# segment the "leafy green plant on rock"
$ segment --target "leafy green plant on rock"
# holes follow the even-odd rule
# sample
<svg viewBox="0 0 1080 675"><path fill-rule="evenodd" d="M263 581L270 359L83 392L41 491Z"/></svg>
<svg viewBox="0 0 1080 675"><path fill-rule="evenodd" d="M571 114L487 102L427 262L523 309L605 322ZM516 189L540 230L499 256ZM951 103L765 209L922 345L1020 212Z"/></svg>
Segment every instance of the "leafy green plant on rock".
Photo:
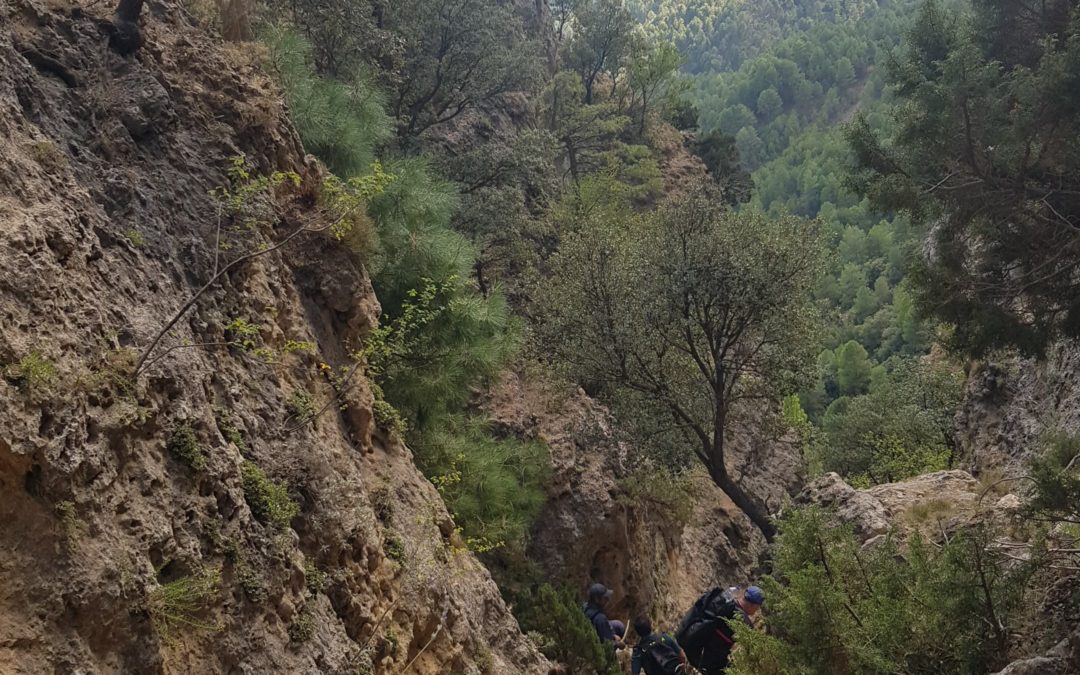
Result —
<svg viewBox="0 0 1080 675"><path fill-rule="evenodd" d="M73 548L77 544L84 525L78 515L77 508L74 502L69 500L65 500L57 503L54 510L60 522L65 544L69 549Z"/></svg>
<svg viewBox="0 0 1080 675"><path fill-rule="evenodd" d="M328 579L328 574L322 571L311 561L307 561L304 568L305 576L305 584L307 589L311 595L317 595L321 593L325 590Z"/></svg>
<svg viewBox="0 0 1080 675"><path fill-rule="evenodd" d="M312 420L315 418L317 411L316 405L311 395L307 390L301 389L297 389L291 394L286 402L286 408L289 420L297 424L302 424Z"/></svg>
<svg viewBox="0 0 1080 675"><path fill-rule="evenodd" d="M167 441L167 449L173 456L194 471L203 471L207 465L207 457L206 452L199 442L197 437L190 423L185 421L176 425L171 432Z"/></svg>
<svg viewBox="0 0 1080 675"><path fill-rule="evenodd" d="M5 378L25 393L33 397L47 395L56 379L57 371L55 364L43 355L40 351L35 350L30 352L16 363L6 368L4 372Z"/></svg>
<svg viewBox="0 0 1080 675"><path fill-rule="evenodd" d="M176 638L180 632L192 630L197 631L216 631L218 627L201 618L218 592L220 581L220 569L209 569L193 575L182 577L159 587L149 595L147 606L154 628L162 639L168 641Z"/></svg>
<svg viewBox="0 0 1080 675"><path fill-rule="evenodd" d="M214 234L210 278L177 309L156 333L136 361L131 377L135 381L146 368L177 349L204 346L199 344L184 344L171 347L154 358L150 358L162 340L210 288L214 287L226 274L252 259L277 251L304 234L328 233L339 239L347 233L355 215L365 209L369 200L379 194L395 178L383 171L381 164L375 161L369 174L344 181L327 180L324 210L315 218L304 221L276 243L270 238L273 234L261 232L273 217L275 200L279 188L289 184L294 192L300 185L300 176L291 172L274 172L268 175L259 175L244 157L234 157L228 170L229 183L214 190L211 194L219 203L219 215ZM222 241L223 234L230 234L224 228L226 218L235 225L232 234L240 236L239 240L245 251L223 264L221 254L232 250L237 244Z"/></svg>
<svg viewBox="0 0 1080 675"><path fill-rule="evenodd" d="M271 480L257 464L246 460L242 465L241 470L245 499L255 518L261 522L282 529L289 527L291 520L299 514L299 506L292 500L284 483Z"/></svg>

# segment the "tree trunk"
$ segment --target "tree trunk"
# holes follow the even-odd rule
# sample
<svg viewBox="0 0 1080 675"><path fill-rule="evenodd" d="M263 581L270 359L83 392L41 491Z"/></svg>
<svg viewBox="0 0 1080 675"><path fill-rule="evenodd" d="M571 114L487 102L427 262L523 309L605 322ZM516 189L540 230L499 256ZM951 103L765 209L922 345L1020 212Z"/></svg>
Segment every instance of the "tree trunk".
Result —
<svg viewBox="0 0 1080 675"><path fill-rule="evenodd" d="M748 516L752 522L762 533L768 543L773 543L776 533L776 529L765 510L738 485L728 474L725 467L710 467L710 474L715 484L734 502L736 506Z"/></svg>

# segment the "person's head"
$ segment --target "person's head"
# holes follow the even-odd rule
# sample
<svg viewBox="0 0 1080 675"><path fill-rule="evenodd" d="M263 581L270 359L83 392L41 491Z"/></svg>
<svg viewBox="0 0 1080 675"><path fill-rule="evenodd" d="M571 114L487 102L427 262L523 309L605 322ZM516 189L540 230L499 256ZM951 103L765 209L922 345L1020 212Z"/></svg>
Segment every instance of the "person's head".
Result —
<svg viewBox="0 0 1080 675"><path fill-rule="evenodd" d="M613 633L617 636L621 638L625 637L626 626L622 621L616 620L611 620L609 623Z"/></svg>
<svg viewBox="0 0 1080 675"><path fill-rule="evenodd" d="M601 583L593 583L588 590L588 601L598 607L605 607L613 592Z"/></svg>
<svg viewBox="0 0 1080 675"><path fill-rule="evenodd" d="M651 619L645 615L640 615L634 619L633 624L634 630L639 637L644 637L650 635L653 629L652 628Z"/></svg>
<svg viewBox="0 0 1080 675"><path fill-rule="evenodd" d="M749 586L739 600L739 604L746 613L752 616L758 612L766 599L763 592L758 586Z"/></svg>

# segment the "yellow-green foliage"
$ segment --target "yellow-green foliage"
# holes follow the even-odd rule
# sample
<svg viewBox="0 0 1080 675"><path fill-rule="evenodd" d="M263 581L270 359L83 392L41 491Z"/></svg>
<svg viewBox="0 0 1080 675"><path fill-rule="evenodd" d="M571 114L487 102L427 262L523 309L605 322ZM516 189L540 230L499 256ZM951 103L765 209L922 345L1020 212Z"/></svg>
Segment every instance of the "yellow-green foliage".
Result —
<svg viewBox="0 0 1080 675"><path fill-rule="evenodd" d="M216 630L216 626L200 618L211 607L211 602L218 593L220 581L220 569L209 569L194 575L183 577L163 585L151 593L148 600L148 609L154 626L159 636L166 640L174 639L181 631L196 630L194 631Z"/></svg>
<svg viewBox="0 0 1080 675"><path fill-rule="evenodd" d="M266 195L285 183L290 183L295 187L300 186L300 176L294 172L274 172L269 175L262 175L255 173L255 167L243 155L230 158L231 163L227 173L229 180L229 185L216 188L211 194L219 199L226 213L230 215L243 217L246 225L254 224L254 215L251 211L260 197Z"/></svg>
<svg viewBox="0 0 1080 675"><path fill-rule="evenodd" d="M6 378L24 392L32 394L44 394L48 392L56 379L57 371L56 366L39 351L33 350L17 363L8 367L5 373Z"/></svg>
<svg viewBox="0 0 1080 675"><path fill-rule="evenodd" d="M399 534L391 528L387 527L383 531L383 550L386 557L402 565L407 562L407 553L403 542Z"/></svg>
<svg viewBox="0 0 1080 675"><path fill-rule="evenodd" d="M287 631L291 642L299 644L308 641L314 635L315 629L314 613L309 606L305 606L296 616L294 620L290 625Z"/></svg>
<svg viewBox="0 0 1080 675"><path fill-rule="evenodd" d="M55 505L55 511L60 521L62 532L66 543L69 548L73 547L77 543L82 527L82 523L78 516L75 503L71 501L61 501Z"/></svg>
<svg viewBox="0 0 1080 675"><path fill-rule="evenodd" d="M256 464L250 461L245 461L241 468L245 498L254 517L265 524L284 529L288 527L292 520L299 512L299 506L292 500L284 483L271 480Z"/></svg>
<svg viewBox="0 0 1080 675"><path fill-rule="evenodd" d="M381 428L394 434L403 439L408 429L407 422L396 408L385 400L382 388L372 381L371 388L374 399L372 407L376 424Z"/></svg>
<svg viewBox="0 0 1080 675"><path fill-rule="evenodd" d="M317 595L325 590L327 583L327 574L318 569L312 561L307 561L305 565L305 584L309 592L313 595Z"/></svg>
<svg viewBox="0 0 1080 675"><path fill-rule="evenodd" d="M919 501L911 505L906 513L908 519L914 524L920 524L930 522L937 523L937 521L944 520L954 513L956 505L954 501L944 498L933 498Z"/></svg>
<svg viewBox="0 0 1080 675"><path fill-rule="evenodd" d="M141 247L145 245L145 238L138 230L130 229L125 232L125 235L133 246L137 248Z"/></svg>
<svg viewBox="0 0 1080 675"><path fill-rule="evenodd" d="M311 395L307 390L301 389L297 389L290 396L286 402L286 407L289 419L298 424L309 421L315 417L317 410L313 399Z"/></svg>
<svg viewBox="0 0 1080 675"><path fill-rule="evenodd" d="M52 172L59 170L66 160L65 156L51 140L42 140L34 142L30 146L30 152L35 161L43 168L47 171Z"/></svg>
<svg viewBox="0 0 1080 675"><path fill-rule="evenodd" d="M672 518L681 525L687 523L692 515L695 504L695 500L691 476L686 472L674 473L668 468L652 462L644 462L628 476L619 480L618 484L622 491L620 501L631 506L644 509L654 509L663 516Z"/></svg>
<svg viewBox="0 0 1080 675"><path fill-rule="evenodd" d="M189 422L182 422L174 427L167 441L167 448L173 456L195 471L201 471L206 468L207 462L206 452L199 443L196 435Z"/></svg>

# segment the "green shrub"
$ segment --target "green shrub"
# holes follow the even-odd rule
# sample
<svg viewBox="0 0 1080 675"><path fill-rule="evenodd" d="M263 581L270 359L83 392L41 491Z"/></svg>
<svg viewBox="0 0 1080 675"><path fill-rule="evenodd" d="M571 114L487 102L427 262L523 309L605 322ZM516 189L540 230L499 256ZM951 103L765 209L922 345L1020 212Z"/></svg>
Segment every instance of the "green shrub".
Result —
<svg viewBox="0 0 1080 675"><path fill-rule="evenodd" d="M175 426L169 436L167 443L167 449L174 457L186 465L194 471L203 471L207 465L207 459L206 452L200 444L194 431L189 422L184 421Z"/></svg>
<svg viewBox="0 0 1080 675"><path fill-rule="evenodd" d="M544 584L535 590L521 595L512 605L522 630L531 636L547 658L569 665L571 672L581 675L617 675L621 672L615 658L614 651L600 642L594 628L582 610L582 605L572 592L564 589L558 590L549 584Z"/></svg>
<svg viewBox="0 0 1080 675"><path fill-rule="evenodd" d="M374 419L380 428L395 434L400 438L404 438L408 428L407 423L398 410L391 404L385 400L382 388L377 383L372 383L371 386L374 397L373 406Z"/></svg>
<svg viewBox="0 0 1080 675"><path fill-rule="evenodd" d="M315 618L314 613L309 606L305 605L304 609L299 612L292 623L288 627L288 633L291 643L300 644L308 641L313 637L315 630Z"/></svg>
<svg viewBox="0 0 1080 675"><path fill-rule="evenodd" d="M404 544L398 532L389 527L385 527L383 531L383 551L387 558L404 566L407 561L407 552Z"/></svg>
<svg viewBox="0 0 1080 675"><path fill-rule="evenodd" d="M395 497L393 492L389 485L380 485L374 489L371 495L371 501L374 512L377 518L384 524L388 524L392 520L394 512L394 501Z"/></svg>
<svg viewBox="0 0 1080 675"><path fill-rule="evenodd" d="M311 595L317 595L325 590L327 583L328 575L317 568L315 564L311 561L305 562L305 584L307 589Z"/></svg>
<svg viewBox="0 0 1080 675"><path fill-rule="evenodd" d="M125 235L133 247L138 248L145 246L145 238L138 230L130 229L125 232Z"/></svg>
<svg viewBox="0 0 1080 675"><path fill-rule="evenodd" d="M237 425L234 419L228 410L219 407L214 409L216 423L221 434L227 441L233 443L242 453L247 451L247 446L243 434Z"/></svg>
<svg viewBox="0 0 1080 675"><path fill-rule="evenodd" d="M948 467L952 456L951 433L952 418L962 392L963 376L960 370L947 364L918 361L906 361L901 363L867 394L836 399L827 410L821 423L825 438L815 444L825 471L835 471L856 482L869 483L890 482Z"/></svg>
<svg viewBox="0 0 1080 675"><path fill-rule="evenodd" d="M1042 451L1031 461L1030 474L1035 486L1032 495L1024 507L1026 513L1037 518L1054 522L1080 523L1080 456L1080 436L1053 431L1042 440Z"/></svg>
<svg viewBox="0 0 1080 675"><path fill-rule="evenodd" d="M848 527L839 527L818 508L791 511L781 522L775 550L773 575L760 581L768 596L767 635L737 624L738 649L734 657L732 675L759 675L763 673L953 673L957 675L994 671L1009 648L1008 629L1012 611L1019 607L1030 568L1013 564L1001 551L990 546L993 534L978 527L958 532L940 546L927 543L916 533L902 550L890 539L866 551Z"/></svg>
<svg viewBox="0 0 1080 675"><path fill-rule="evenodd" d="M655 508L663 516L672 518L681 525L685 525L691 518L696 501L693 488L692 477L685 471L675 473L668 468L652 462L643 462L633 470L630 475L616 481L622 492L619 498L622 503L638 508L646 509Z"/></svg>
<svg viewBox="0 0 1080 675"><path fill-rule="evenodd" d="M35 161L43 168L50 172L57 172L66 162L66 157L56 144L50 140L47 139L33 142L30 147L31 154Z"/></svg>
<svg viewBox="0 0 1080 675"><path fill-rule="evenodd" d="M268 598L268 592L265 576L247 562L242 562L236 565L236 579L248 600L259 607L266 602Z"/></svg>
<svg viewBox="0 0 1080 675"><path fill-rule="evenodd" d="M288 419L298 424L313 420L317 412L317 407L311 395L307 390L301 389L296 389L286 401L286 408L288 415Z"/></svg>
<svg viewBox="0 0 1080 675"><path fill-rule="evenodd" d="M398 177L373 201L369 210L377 225L381 247L373 267L373 284L384 311L382 326L370 336L364 350L371 376L382 386L387 401L404 416L415 435L439 423L444 416L461 411L478 385L499 371L517 350L519 331L500 292L496 290L485 297L476 292L470 278L477 253L465 238L449 229L450 218L459 202L453 186L434 174L428 164L418 159L395 162L390 169Z"/></svg>
<svg viewBox="0 0 1080 675"><path fill-rule="evenodd" d="M189 576L183 577L161 586L149 595L148 608L152 622L159 636L166 640L172 639L180 632L186 630L204 631L217 629L214 625L208 623L200 618L218 591L220 580L220 570L213 569Z"/></svg>
<svg viewBox="0 0 1080 675"><path fill-rule="evenodd" d="M376 158L375 151L393 136L393 122L385 111L386 98L370 79L360 74L348 83L318 76L315 72L310 43L283 23L270 28L262 38L269 48L271 63L282 84L291 113L306 150L317 156L339 176L352 176L365 172Z"/></svg>
<svg viewBox="0 0 1080 675"><path fill-rule="evenodd" d="M65 543L69 548L73 548L78 542L79 537L83 527L83 522L78 518L77 507L73 501L66 500L57 503L55 507L56 514L60 521L62 532L64 537Z"/></svg>
<svg viewBox="0 0 1080 675"><path fill-rule="evenodd" d="M245 498L254 516L262 523L283 529L289 526L293 518L299 514L299 507L289 496L287 487L284 483L271 481L257 464L246 460L241 467Z"/></svg>
<svg viewBox="0 0 1080 675"><path fill-rule="evenodd" d="M514 439L494 439L484 419L456 416L448 419L442 427L419 436L413 445L419 465L439 490L450 511L468 539L486 543L485 547L523 542L530 526L545 501L544 486L550 471L550 460L546 447L538 441L525 442Z"/></svg>
<svg viewBox="0 0 1080 675"><path fill-rule="evenodd" d="M8 367L5 372L5 376L8 380L22 391L34 395L46 395L54 383L57 373L56 366L39 351L35 350L30 352L17 363Z"/></svg>

